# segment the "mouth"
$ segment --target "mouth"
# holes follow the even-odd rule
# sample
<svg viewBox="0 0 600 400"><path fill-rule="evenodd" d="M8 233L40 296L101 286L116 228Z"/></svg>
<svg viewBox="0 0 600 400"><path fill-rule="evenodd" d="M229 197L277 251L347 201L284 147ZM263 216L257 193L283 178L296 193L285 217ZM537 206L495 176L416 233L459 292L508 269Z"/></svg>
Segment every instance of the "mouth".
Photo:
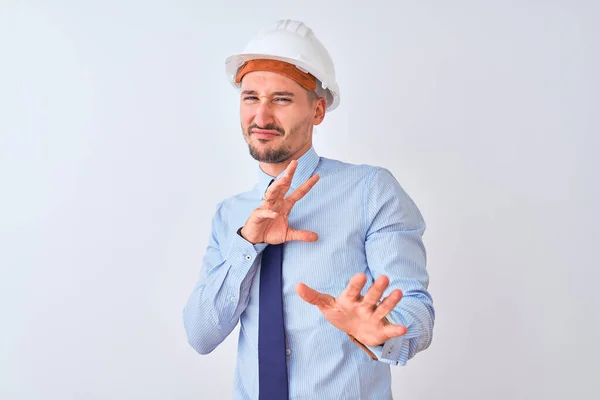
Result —
<svg viewBox="0 0 600 400"><path fill-rule="evenodd" d="M256 128L251 130L251 135L256 137L260 139L271 139L277 137L282 135L278 132L279 131L274 130L256 129Z"/></svg>

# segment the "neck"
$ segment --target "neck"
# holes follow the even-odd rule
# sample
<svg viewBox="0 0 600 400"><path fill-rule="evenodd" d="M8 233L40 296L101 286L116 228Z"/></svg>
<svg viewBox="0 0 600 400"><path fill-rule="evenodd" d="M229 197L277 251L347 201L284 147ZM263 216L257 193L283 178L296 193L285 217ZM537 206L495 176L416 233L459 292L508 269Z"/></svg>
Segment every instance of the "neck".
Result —
<svg viewBox="0 0 600 400"><path fill-rule="evenodd" d="M308 144L296 152L286 160L280 163L271 163L259 162L259 165L262 171L271 176L276 177L280 174L285 170L292 160L297 160L309 150L310 150L312 144L309 142Z"/></svg>

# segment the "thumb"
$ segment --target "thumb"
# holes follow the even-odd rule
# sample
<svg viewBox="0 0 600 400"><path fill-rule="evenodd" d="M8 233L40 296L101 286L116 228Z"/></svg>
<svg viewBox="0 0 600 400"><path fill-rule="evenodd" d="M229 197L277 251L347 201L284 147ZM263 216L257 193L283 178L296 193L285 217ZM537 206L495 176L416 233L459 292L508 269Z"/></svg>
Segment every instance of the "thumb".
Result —
<svg viewBox="0 0 600 400"><path fill-rule="evenodd" d="M303 230L299 230L289 229L287 236L286 241L294 241L294 240L306 242L316 242L318 239L318 235L314 232Z"/></svg>
<svg viewBox="0 0 600 400"><path fill-rule="evenodd" d="M301 298L308 303L314 305L318 307L323 307L330 306L334 300L331 296L319 292L313 289L302 283L299 283L296 287L296 291Z"/></svg>

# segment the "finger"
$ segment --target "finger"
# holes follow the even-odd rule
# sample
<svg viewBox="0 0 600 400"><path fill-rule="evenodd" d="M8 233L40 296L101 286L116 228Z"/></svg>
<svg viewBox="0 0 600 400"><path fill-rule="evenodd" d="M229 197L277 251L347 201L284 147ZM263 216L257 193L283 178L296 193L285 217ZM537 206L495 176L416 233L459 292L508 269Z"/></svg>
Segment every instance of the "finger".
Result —
<svg viewBox="0 0 600 400"><path fill-rule="evenodd" d="M339 297L344 297L352 301L355 301L360 298L362 289L366 283L367 279L366 275L364 273L360 273L353 276L350 280L346 288Z"/></svg>
<svg viewBox="0 0 600 400"><path fill-rule="evenodd" d="M315 242L318 240L318 236L315 232L304 230L297 230L289 229L286 238L286 242L295 240L305 242Z"/></svg>
<svg viewBox="0 0 600 400"><path fill-rule="evenodd" d="M335 301L332 296L325 294L319 292L313 289L302 283L299 283L296 287L296 291L301 298L310 304L314 305L318 307L325 307L332 306Z"/></svg>
<svg viewBox="0 0 600 400"><path fill-rule="evenodd" d="M312 189L319 179L319 175L313 175L305 182L290 194L287 198L291 200L295 203L301 199Z"/></svg>
<svg viewBox="0 0 600 400"><path fill-rule="evenodd" d="M279 214L276 212L271 210L261 209L257 209L253 211L252 216L254 218L258 220L265 219L272 219L276 218Z"/></svg>
<svg viewBox="0 0 600 400"><path fill-rule="evenodd" d="M296 160L292 160L288 165L286 168L286 173L285 171L284 177L285 177L291 181L293 177L295 172L298 165L298 161Z"/></svg>
<svg viewBox="0 0 600 400"><path fill-rule="evenodd" d="M386 317L396 306L402 298L402 293L399 289L395 289L378 305L373 314L373 317L380 320Z"/></svg>
<svg viewBox="0 0 600 400"><path fill-rule="evenodd" d="M268 188L264 195L263 200L269 203L272 203L278 200L282 200L289 189L291 183L285 181L281 178L274 181Z"/></svg>
<svg viewBox="0 0 600 400"><path fill-rule="evenodd" d="M279 179L277 179L270 185L265 193L265 198L272 200L284 197L291 185L292 180L297 167L297 160L292 160L286 169L284 175Z"/></svg>
<svg viewBox="0 0 600 400"><path fill-rule="evenodd" d="M369 289L365 295L363 299L363 305L369 308L374 309L376 305L377 305L389 283L389 280L386 275L382 275L377 278L373 284Z"/></svg>
<svg viewBox="0 0 600 400"><path fill-rule="evenodd" d="M387 339L391 339L397 337L405 335L407 331L406 327L402 325L388 325L384 327L383 327L381 332Z"/></svg>

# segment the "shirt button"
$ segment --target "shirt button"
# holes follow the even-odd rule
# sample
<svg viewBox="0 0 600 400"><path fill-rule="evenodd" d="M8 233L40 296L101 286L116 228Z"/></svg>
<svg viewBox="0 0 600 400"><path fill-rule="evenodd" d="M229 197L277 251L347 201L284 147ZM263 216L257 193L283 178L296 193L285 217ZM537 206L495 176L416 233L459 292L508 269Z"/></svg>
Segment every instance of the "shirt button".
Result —
<svg viewBox="0 0 600 400"><path fill-rule="evenodd" d="M236 298L232 296L229 300L233 303L235 303L236 299Z"/></svg>
<svg viewBox="0 0 600 400"><path fill-rule="evenodd" d="M251 255L247 255L245 256L246 260L250 261L252 258L252 256Z"/></svg>
<svg viewBox="0 0 600 400"><path fill-rule="evenodd" d="M290 349L286 349L286 355L289 356L291 355L291 350Z"/></svg>

